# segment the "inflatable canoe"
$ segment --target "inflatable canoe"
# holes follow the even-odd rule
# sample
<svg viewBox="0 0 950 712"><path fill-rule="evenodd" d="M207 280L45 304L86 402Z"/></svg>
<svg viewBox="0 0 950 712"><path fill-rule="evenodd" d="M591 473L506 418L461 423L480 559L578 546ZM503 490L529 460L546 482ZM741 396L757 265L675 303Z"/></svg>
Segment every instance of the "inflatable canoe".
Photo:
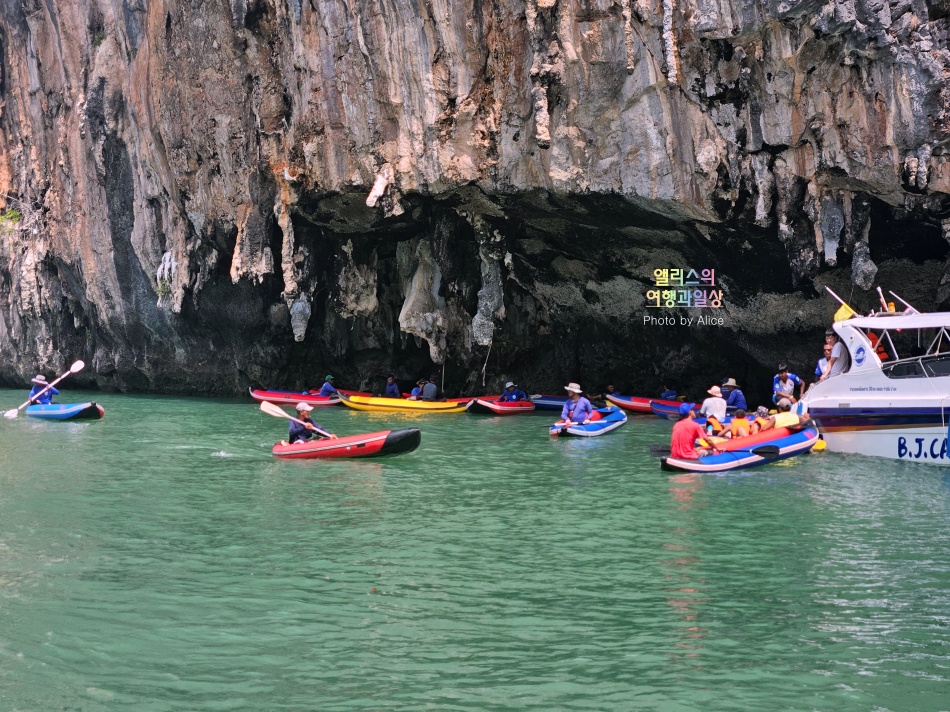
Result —
<svg viewBox="0 0 950 712"><path fill-rule="evenodd" d="M63 404L35 405L27 406L25 410L26 415L30 417L51 420L101 419L104 415L104 409L95 402L85 402L87 403Z"/></svg>
<svg viewBox="0 0 950 712"><path fill-rule="evenodd" d="M729 443L734 449L717 453L694 460L679 459L670 457L661 458L661 469L668 471L683 471L703 473L718 473L753 467L788 458L808 452L819 439L818 430L812 426L790 433L785 429L779 429L774 432L786 432L783 436L756 443L746 443L750 439L773 431L768 431ZM778 448L777 454L762 455L755 453L756 447L773 446ZM723 445L717 444L717 448Z"/></svg>
<svg viewBox="0 0 950 712"><path fill-rule="evenodd" d="M504 402L497 400L488 400L480 398L476 398L468 403L467 407L467 411L473 414L490 415L509 415L533 412L536 407L533 401Z"/></svg>
<svg viewBox="0 0 950 712"><path fill-rule="evenodd" d="M567 399L567 396L543 395L536 394L529 396L530 400L534 403L537 410L550 410L561 411Z"/></svg>
<svg viewBox="0 0 950 712"><path fill-rule="evenodd" d="M625 410L638 413L651 414L652 412L650 405L652 399L633 396L625 396L617 394L605 394L605 398L613 404Z"/></svg>
<svg viewBox="0 0 950 712"><path fill-rule="evenodd" d="M272 453L276 458L291 459L343 458L384 457L412 451L419 446L421 439L420 429L410 428L409 429L389 430L332 439L315 439L308 442L289 444L283 441L273 446Z"/></svg>
<svg viewBox="0 0 950 712"><path fill-rule="evenodd" d="M573 424L568 427L556 424L550 427L550 435L555 436L570 435L584 437L593 437L603 435L617 429L627 422L627 415L618 408L608 407L594 410L590 424Z"/></svg>
<svg viewBox="0 0 950 712"><path fill-rule="evenodd" d="M429 401L407 400L392 398L353 396L341 395L342 402L347 406L357 410L377 412L429 414L440 413L464 413L471 398L458 401Z"/></svg>
<svg viewBox="0 0 950 712"><path fill-rule="evenodd" d="M266 401L277 404L295 405L300 402L304 402L312 406L332 406L340 404L340 398L336 396L322 397L310 392L302 392L256 389L249 389L250 394L253 399L259 402Z"/></svg>
<svg viewBox="0 0 950 712"><path fill-rule="evenodd" d="M679 407L684 403L676 401L660 400L654 399L649 401L651 412L655 415L662 418L679 418ZM692 408L699 409L700 405L695 403L688 403Z"/></svg>

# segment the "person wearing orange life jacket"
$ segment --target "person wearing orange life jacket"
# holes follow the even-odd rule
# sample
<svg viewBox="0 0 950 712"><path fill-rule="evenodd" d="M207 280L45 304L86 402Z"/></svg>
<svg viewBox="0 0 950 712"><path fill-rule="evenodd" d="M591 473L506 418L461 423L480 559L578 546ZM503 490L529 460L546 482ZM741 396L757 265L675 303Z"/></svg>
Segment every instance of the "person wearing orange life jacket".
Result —
<svg viewBox="0 0 950 712"><path fill-rule="evenodd" d="M759 406L756 410L754 419L750 422L750 433L753 434L760 432L769 421L769 413L767 408L763 406Z"/></svg>
<svg viewBox="0 0 950 712"><path fill-rule="evenodd" d="M734 414L724 433L725 437L732 438L744 437L750 434L750 424L746 416L746 411L742 409L737 409Z"/></svg>

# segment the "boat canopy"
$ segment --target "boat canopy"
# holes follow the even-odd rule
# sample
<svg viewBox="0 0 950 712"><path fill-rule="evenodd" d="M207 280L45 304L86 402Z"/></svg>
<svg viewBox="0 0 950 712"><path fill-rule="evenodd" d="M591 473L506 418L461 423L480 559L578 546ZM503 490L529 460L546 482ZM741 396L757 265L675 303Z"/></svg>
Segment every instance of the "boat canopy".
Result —
<svg viewBox="0 0 950 712"><path fill-rule="evenodd" d="M841 322L837 322L836 326L878 330L904 330L925 329L950 327L950 312L920 313L909 314L886 312L882 312L871 316L856 317Z"/></svg>

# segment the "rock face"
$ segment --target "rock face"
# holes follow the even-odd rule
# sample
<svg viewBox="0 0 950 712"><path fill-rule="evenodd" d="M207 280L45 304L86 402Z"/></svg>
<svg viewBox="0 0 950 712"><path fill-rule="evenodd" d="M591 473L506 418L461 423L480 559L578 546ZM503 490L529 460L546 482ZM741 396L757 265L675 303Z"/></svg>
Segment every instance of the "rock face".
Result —
<svg viewBox="0 0 950 712"><path fill-rule="evenodd" d="M815 291L830 283L862 309L877 303L863 292L882 282L924 310L948 299L950 272L944 265L950 233L950 5L944 0L757 0L746 2L663 0L392 3L279 0L182 1L2 0L0 10L0 196L0 381L21 384L37 370L58 370L78 356L92 363L86 381L105 387L231 394L252 383L301 386L329 367L349 386L368 385L391 367L411 378L444 363L448 385L475 389L511 377L541 391L569 379L610 379L648 393L666 379L761 378L777 358L812 363L834 305ZM661 328L642 324L654 268L715 268L726 290L722 327Z"/></svg>

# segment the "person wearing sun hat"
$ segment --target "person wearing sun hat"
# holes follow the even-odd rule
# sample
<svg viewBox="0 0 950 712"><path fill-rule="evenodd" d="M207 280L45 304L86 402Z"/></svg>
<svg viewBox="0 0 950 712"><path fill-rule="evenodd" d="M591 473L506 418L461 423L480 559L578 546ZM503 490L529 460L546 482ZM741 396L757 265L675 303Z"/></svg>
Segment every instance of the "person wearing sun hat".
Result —
<svg viewBox="0 0 950 712"><path fill-rule="evenodd" d="M748 409L746 400L743 393L734 378L729 377L722 386L727 405L730 408L746 410Z"/></svg>
<svg viewBox="0 0 950 712"><path fill-rule="evenodd" d="M48 405L52 403L53 396L59 395L59 391L54 387L50 387L44 375L37 375L30 381L33 385L30 392L29 398L32 404Z"/></svg>
<svg viewBox="0 0 950 712"><path fill-rule="evenodd" d="M310 418L311 406L305 402L299 402L295 408L297 412L296 420L289 421L289 434L288 443L293 444L297 442L307 442L316 434L315 430L325 430L322 426L316 423ZM329 438L337 438L331 432Z"/></svg>
<svg viewBox="0 0 950 712"><path fill-rule="evenodd" d="M514 382L508 381L505 385L505 390L499 398L499 402L515 402L528 400L528 396L524 391L520 390Z"/></svg>
<svg viewBox="0 0 950 712"><path fill-rule="evenodd" d="M711 396L704 400L698 414L702 417L712 417L721 422L725 419L727 411L727 404L718 385L714 385L706 392Z"/></svg>
<svg viewBox="0 0 950 712"><path fill-rule="evenodd" d="M325 379L325 382L322 386L319 392L319 396L326 397L339 394L337 390L333 385L334 376L332 374L328 374Z"/></svg>
<svg viewBox="0 0 950 712"><path fill-rule="evenodd" d="M572 382L564 388L570 394L562 410L561 421L585 424L589 423L593 410L592 406L589 400L582 395L582 389L578 383Z"/></svg>

